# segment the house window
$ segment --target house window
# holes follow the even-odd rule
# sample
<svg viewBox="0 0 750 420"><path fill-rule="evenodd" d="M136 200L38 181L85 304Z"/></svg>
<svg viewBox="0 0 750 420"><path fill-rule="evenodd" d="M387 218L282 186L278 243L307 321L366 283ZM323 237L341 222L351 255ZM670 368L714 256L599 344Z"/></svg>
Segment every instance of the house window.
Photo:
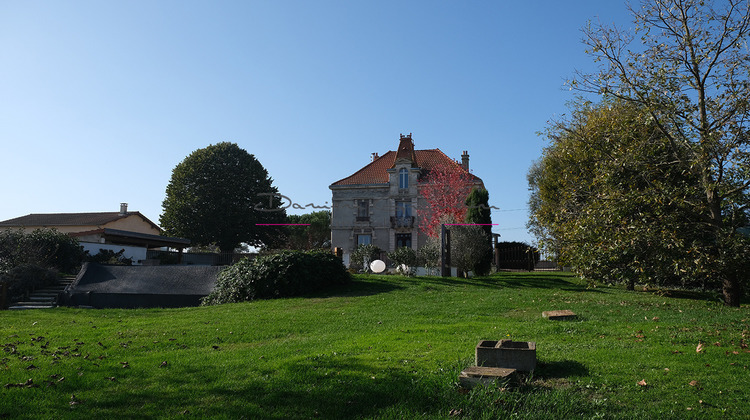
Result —
<svg viewBox="0 0 750 420"><path fill-rule="evenodd" d="M409 185L409 177L408 170L404 168L401 168L399 172L399 189L408 189Z"/></svg>
<svg viewBox="0 0 750 420"><path fill-rule="evenodd" d="M412 237L411 233L407 233L403 234L396 234L396 248L407 247L411 248L411 237Z"/></svg>
<svg viewBox="0 0 750 420"><path fill-rule="evenodd" d="M372 236L369 234L360 234L362 235L357 235L357 246L364 245L368 245L372 243Z"/></svg>
<svg viewBox="0 0 750 420"><path fill-rule="evenodd" d="M369 204L368 200L358 200L357 222L358 221L368 221L369 219Z"/></svg>
<svg viewBox="0 0 750 420"><path fill-rule="evenodd" d="M396 217L400 219L403 218L411 218L411 201L396 201Z"/></svg>

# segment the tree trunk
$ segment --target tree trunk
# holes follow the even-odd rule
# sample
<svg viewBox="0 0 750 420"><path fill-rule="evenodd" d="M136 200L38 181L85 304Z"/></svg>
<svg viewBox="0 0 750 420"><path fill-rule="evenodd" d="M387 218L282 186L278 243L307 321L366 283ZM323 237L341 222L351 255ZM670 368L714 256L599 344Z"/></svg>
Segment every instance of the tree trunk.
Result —
<svg viewBox="0 0 750 420"><path fill-rule="evenodd" d="M635 280L631 278L632 279L629 279L627 284L626 286L626 290L631 291L635 290L634 286L635 284Z"/></svg>
<svg viewBox="0 0 750 420"><path fill-rule="evenodd" d="M741 283L739 279L735 277L730 278L725 278L722 283L722 289L724 300L724 305L732 307L740 307L740 299L742 292Z"/></svg>

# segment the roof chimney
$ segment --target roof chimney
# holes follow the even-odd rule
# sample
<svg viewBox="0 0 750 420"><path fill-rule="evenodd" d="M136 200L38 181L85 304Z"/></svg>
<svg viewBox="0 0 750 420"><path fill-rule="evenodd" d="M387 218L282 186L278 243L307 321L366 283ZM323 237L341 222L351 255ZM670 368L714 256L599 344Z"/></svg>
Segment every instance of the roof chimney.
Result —
<svg viewBox="0 0 750 420"><path fill-rule="evenodd" d="M120 203L120 210L119 214L120 216L124 216L127 215L128 212L127 211L128 203Z"/></svg>
<svg viewBox="0 0 750 420"><path fill-rule="evenodd" d="M469 156L467 151L463 151L463 153L461 156L461 165L468 173L469 169Z"/></svg>
<svg viewBox="0 0 750 420"><path fill-rule="evenodd" d="M376 151L375 153L371 153L371 162L373 162L379 158L378 154Z"/></svg>

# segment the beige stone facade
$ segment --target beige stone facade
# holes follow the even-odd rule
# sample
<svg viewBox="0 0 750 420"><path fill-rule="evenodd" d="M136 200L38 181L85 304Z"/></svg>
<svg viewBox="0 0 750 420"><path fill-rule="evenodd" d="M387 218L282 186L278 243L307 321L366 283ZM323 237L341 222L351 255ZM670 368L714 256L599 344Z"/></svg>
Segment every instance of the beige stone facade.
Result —
<svg viewBox="0 0 750 420"><path fill-rule="evenodd" d="M448 157L438 149L415 150L413 140L410 134L401 136L398 150L388 152L381 157L374 153L370 163L355 173L330 185L332 196L331 242L333 248L340 248L343 252L344 260L348 265L350 253L360 244L372 243L385 252L389 252L405 245L416 250L426 242L428 237L419 227L419 210L426 208L426 203L419 193L418 182L430 169L440 165L457 165L468 172L468 155L465 151L460 164ZM476 185L482 185L481 179L472 175Z"/></svg>

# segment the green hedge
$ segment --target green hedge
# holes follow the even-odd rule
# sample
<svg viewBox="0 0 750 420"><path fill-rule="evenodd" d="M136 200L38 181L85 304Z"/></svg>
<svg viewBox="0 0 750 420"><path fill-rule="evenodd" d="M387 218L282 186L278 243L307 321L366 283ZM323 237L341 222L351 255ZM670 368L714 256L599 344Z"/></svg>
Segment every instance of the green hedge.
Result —
<svg viewBox="0 0 750 420"><path fill-rule="evenodd" d="M252 260L245 259L223 270L218 276L216 285L212 293L203 299L203 304L208 305L302 295L323 290L335 286L347 283L352 279L339 258L326 251L285 251L275 254L260 256Z"/></svg>
<svg viewBox="0 0 750 420"><path fill-rule="evenodd" d="M6 272L16 267L29 264L58 270L65 273L74 273L82 263L84 252L76 239L54 229L38 229L26 234L21 228L17 230L10 230L0 231L0 272Z"/></svg>
<svg viewBox="0 0 750 420"><path fill-rule="evenodd" d="M56 284L58 280L58 272L52 269L46 268L31 264L22 264L11 269L4 273L0 273L0 281L8 283L8 301L21 300L30 293L37 289Z"/></svg>

